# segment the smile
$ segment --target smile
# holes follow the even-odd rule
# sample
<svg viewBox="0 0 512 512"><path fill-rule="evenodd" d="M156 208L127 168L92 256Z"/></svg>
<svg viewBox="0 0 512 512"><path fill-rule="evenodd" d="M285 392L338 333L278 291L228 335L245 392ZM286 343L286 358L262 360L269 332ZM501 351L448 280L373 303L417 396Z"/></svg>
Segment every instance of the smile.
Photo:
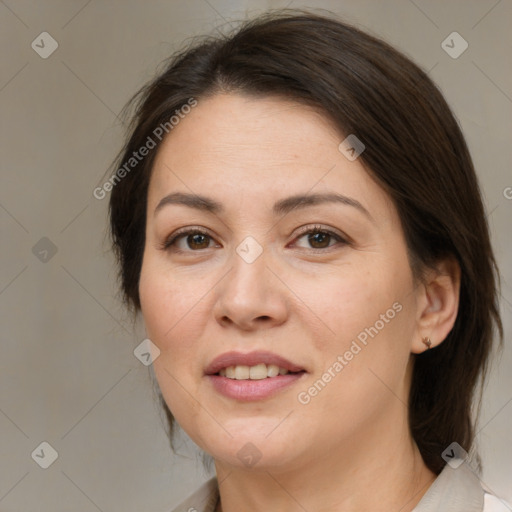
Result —
<svg viewBox="0 0 512 512"><path fill-rule="evenodd" d="M292 385L308 373L304 368L276 354L264 351L256 351L248 353L232 352L224 353L213 360L205 369L205 377L210 383L216 392L226 397L240 401L253 401L271 398L280 391Z"/></svg>
<svg viewBox="0 0 512 512"><path fill-rule="evenodd" d="M285 375L289 373L289 369L281 368L277 365L271 364L260 363L253 366L239 365L223 368L217 373L221 376L237 380L259 380L276 377L279 375Z"/></svg>

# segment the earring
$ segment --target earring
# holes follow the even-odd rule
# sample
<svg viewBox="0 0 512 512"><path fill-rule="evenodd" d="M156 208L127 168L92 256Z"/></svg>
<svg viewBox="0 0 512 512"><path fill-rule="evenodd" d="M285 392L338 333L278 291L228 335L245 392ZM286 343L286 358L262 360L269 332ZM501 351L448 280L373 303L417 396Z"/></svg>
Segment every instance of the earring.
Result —
<svg viewBox="0 0 512 512"><path fill-rule="evenodd" d="M432 343L429 337L424 337L423 339L422 337L422 342L427 346L427 350L431 348Z"/></svg>

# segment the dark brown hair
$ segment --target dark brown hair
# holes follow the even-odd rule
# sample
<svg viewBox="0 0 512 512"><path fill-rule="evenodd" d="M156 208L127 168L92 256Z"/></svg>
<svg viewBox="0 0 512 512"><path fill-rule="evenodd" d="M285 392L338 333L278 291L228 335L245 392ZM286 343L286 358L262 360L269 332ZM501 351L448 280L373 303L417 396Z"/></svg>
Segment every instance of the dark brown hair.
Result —
<svg viewBox="0 0 512 512"><path fill-rule="evenodd" d="M129 137L115 164L118 169L144 144L158 126L165 122L192 98L197 101L220 92L237 92L258 96L278 96L317 108L335 123L342 135L355 134L367 147L360 157L368 171L391 197L400 216L415 276L445 257L455 257L461 269L460 305L455 325L442 344L415 357L409 404L409 421L412 434L426 464L437 475L443 467L442 451L454 440L469 452L475 437L471 408L478 382L485 376L495 333L502 342L502 329L498 304L498 274L490 242L487 221L476 175L463 135L443 96L424 71L386 43L329 15L286 10L271 12L245 23L230 35L202 38L172 57L161 74L133 97L129 104L134 110ZM109 207L112 242L120 267L121 290L135 314L140 308L138 288L144 247L148 183L158 146L119 179L112 188ZM172 432L172 415L164 404Z"/></svg>

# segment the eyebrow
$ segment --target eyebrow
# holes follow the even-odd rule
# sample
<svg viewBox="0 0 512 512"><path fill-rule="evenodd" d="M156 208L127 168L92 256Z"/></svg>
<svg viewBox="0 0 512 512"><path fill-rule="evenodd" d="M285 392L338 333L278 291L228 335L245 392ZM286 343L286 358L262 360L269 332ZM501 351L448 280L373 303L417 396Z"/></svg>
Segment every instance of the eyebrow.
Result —
<svg viewBox="0 0 512 512"><path fill-rule="evenodd" d="M273 211L274 215L287 215L291 210L327 203L337 203L353 207L366 215L369 219L373 220L372 216L364 206L357 200L341 194L335 193L319 193L315 194L301 194L282 199L276 202L273 207ZM154 216L165 206L173 204L185 206L214 214L220 214L225 211L222 204L211 198L199 195L180 192L176 192L167 195L160 200L154 211Z"/></svg>

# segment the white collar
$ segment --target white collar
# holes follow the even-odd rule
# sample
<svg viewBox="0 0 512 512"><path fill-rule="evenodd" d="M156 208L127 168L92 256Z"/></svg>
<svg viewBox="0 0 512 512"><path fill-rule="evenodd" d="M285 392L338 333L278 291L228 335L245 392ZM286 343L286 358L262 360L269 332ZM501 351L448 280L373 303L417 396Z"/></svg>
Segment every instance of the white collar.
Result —
<svg viewBox="0 0 512 512"><path fill-rule="evenodd" d="M412 512L482 512L484 508L484 491L481 486L479 478L465 462L455 470L447 464ZM191 496L171 512L187 512L192 509L198 512L214 512L219 498L219 491L216 476L206 482Z"/></svg>

